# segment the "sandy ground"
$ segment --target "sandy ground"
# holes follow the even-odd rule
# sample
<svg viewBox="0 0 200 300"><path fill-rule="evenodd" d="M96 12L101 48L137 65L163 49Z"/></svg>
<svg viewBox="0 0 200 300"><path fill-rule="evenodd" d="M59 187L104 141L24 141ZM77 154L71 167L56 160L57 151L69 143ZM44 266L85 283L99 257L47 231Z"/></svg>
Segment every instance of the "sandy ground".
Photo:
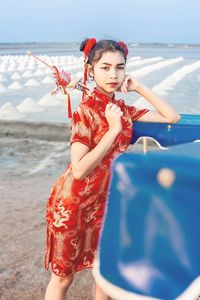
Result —
<svg viewBox="0 0 200 300"><path fill-rule="evenodd" d="M1 203L0 243L0 299L5 300L40 300L44 299L45 290L50 277L50 273L43 269L43 262L45 250L45 208L48 195L52 184L56 177L52 175L48 175L40 177L34 176L23 178L12 176L7 177L1 176L0 181ZM92 284L93 280L89 269L76 275L73 283L69 290L68 296L68 300L91 299Z"/></svg>
<svg viewBox="0 0 200 300"><path fill-rule="evenodd" d="M45 251L45 217L46 203L52 186L55 181L64 171L69 160L69 145L64 139L60 142L56 142L18 137L6 136L0 137L0 225L0 300L40 300L44 299L45 290L51 274L45 270L43 266ZM92 291L93 279L90 270L85 270L76 275L68 293L67 300L87 300L92 299Z"/></svg>
<svg viewBox="0 0 200 300"><path fill-rule="evenodd" d="M59 125L55 132L56 141L52 141L52 130L47 127L51 137L51 141L38 139L38 133L43 138L41 128L33 130L33 135L37 134L37 138L31 138L28 131L29 138L26 137L26 132L22 133L22 128L27 129L27 125L21 128L14 125L0 128L6 132L0 138L0 230L0 300L40 300L44 299L45 290L50 277L50 271L48 272L44 269L43 264L45 252L45 217L46 203L52 186L55 181L64 171L69 161L69 143L62 137L66 135L66 128L64 127L61 134ZM75 275L74 281L69 290L67 300L87 300L92 299L92 291L93 279L90 270L86 270ZM8 132L11 127L15 132L14 136ZM62 136L59 137L58 130Z"/></svg>

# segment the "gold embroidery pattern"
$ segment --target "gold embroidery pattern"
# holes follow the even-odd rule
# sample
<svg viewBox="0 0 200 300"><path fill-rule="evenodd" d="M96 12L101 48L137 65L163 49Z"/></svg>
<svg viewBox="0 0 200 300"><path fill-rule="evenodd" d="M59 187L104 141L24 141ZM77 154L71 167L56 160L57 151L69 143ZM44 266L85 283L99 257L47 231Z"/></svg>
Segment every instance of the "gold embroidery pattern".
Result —
<svg viewBox="0 0 200 300"><path fill-rule="evenodd" d="M93 116L94 120L94 123L99 126L101 125L101 120L100 116L96 113L94 112Z"/></svg>
<svg viewBox="0 0 200 300"><path fill-rule="evenodd" d="M84 116L92 123L93 119L93 118L88 108L82 105L81 105L78 110L79 113L83 113L80 111L80 108L82 108Z"/></svg>
<svg viewBox="0 0 200 300"><path fill-rule="evenodd" d="M71 244L73 247L75 251L74 256L73 254L70 258L73 260L75 260L79 254L79 247L80 249L79 244L81 244L77 241L79 240L77 236L76 238L71 240Z"/></svg>
<svg viewBox="0 0 200 300"><path fill-rule="evenodd" d="M91 246L91 241L93 232L93 228L88 228L86 231L85 245L84 250L86 252L92 251Z"/></svg>
<svg viewBox="0 0 200 300"><path fill-rule="evenodd" d="M102 178L101 185L99 192L100 194L104 194L103 193L105 190L106 185L108 181L109 171L107 170L109 169L105 170L104 177Z"/></svg>
<svg viewBox="0 0 200 300"><path fill-rule="evenodd" d="M54 220L53 225L58 228L62 227L63 225L65 228L69 228L68 227L64 222L68 221L70 217L71 211L72 210L66 210L66 209L63 205L62 207L62 203L59 203L58 207L59 211L58 212L54 211Z"/></svg>
<svg viewBox="0 0 200 300"><path fill-rule="evenodd" d="M92 182L94 182L96 178L96 177L95 173L94 175L89 177L90 176L86 177L85 176L85 181L86 185L84 187L78 194L81 196L89 196L91 193L91 191L94 185Z"/></svg>
<svg viewBox="0 0 200 300"><path fill-rule="evenodd" d="M72 172L69 172L69 173L65 180L62 188L59 193L59 197L64 198L66 198L70 196L71 192L71 188L73 180L73 177Z"/></svg>
<svg viewBox="0 0 200 300"><path fill-rule="evenodd" d="M62 233L59 232L55 234L56 241L55 258L57 259L61 259L62 261L63 254L62 256L63 248L63 242L65 238L65 235Z"/></svg>
<svg viewBox="0 0 200 300"><path fill-rule="evenodd" d="M87 260L87 256L84 256L84 260L83 265L86 266L90 267L91 263L90 264L90 260Z"/></svg>
<svg viewBox="0 0 200 300"><path fill-rule="evenodd" d="M75 124L72 124L72 135L78 134L79 135L82 137L84 137L85 136L90 138L91 136L91 129L87 128L85 124L82 122L80 121Z"/></svg>
<svg viewBox="0 0 200 300"><path fill-rule="evenodd" d="M55 274L59 276L66 276L66 274L65 273L60 271L60 269L56 263L53 263L52 266L52 268Z"/></svg>
<svg viewBox="0 0 200 300"><path fill-rule="evenodd" d="M80 204L79 209L77 215L77 221L78 221L77 225L77 229L80 230L81 228L82 220L81 216L84 212L84 209L95 201L99 196L100 195L93 195L88 198L90 199L88 199L82 203Z"/></svg>
<svg viewBox="0 0 200 300"><path fill-rule="evenodd" d="M93 211L90 210L84 219L86 223L88 223L93 220L96 220L96 216L95 215L98 210L100 206L99 204L95 203L93 210Z"/></svg>

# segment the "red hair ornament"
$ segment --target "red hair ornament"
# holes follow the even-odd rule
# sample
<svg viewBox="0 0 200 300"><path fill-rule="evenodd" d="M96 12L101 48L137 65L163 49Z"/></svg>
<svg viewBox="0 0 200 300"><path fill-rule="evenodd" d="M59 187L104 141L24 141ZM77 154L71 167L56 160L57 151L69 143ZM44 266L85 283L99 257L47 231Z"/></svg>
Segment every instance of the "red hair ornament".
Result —
<svg viewBox="0 0 200 300"><path fill-rule="evenodd" d="M83 51L86 57L87 57L92 48L94 47L96 43L96 39L95 38L92 38L88 39L88 40L85 45L85 47Z"/></svg>
<svg viewBox="0 0 200 300"><path fill-rule="evenodd" d="M96 40L95 38L92 38L88 39L88 40L85 45L85 47L83 51L85 56L84 57L84 75L83 84L86 85L87 77L87 66L88 56L91 50L96 44ZM84 96L83 94L83 98L84 100Z"/></svg>
<svg viewBox="0 0 200 300"><path fill-rule="evenodd" d="M124 49L124 53L127 58L128 54L128 48L126 44L122 41L119 41L118 43L121 47L122 48Z"/></svg>

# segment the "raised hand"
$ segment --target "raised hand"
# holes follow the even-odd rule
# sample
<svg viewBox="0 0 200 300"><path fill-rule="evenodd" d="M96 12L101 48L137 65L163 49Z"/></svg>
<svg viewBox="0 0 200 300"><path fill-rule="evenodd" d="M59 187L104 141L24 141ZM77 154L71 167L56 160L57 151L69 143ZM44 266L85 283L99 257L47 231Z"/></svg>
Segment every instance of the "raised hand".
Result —
<svg viewBox="0 0 200 300"><path fill-rule="evenodd" d="M121 121L121 117L123 114L123 113L120 108L116 105L112 103L108 103L106 106L105 113L105 117L109 125L109 129L118 133L120 132L122 128Z"/></svg>
<svg viewBox="0 0 200 300"><path fill-rule="evenodd" d="M137 91L137 89L140 85L139 81L131 75L126 75L126 76L121 86L118 90L120 92L124 93L133 91Z"/></svg>

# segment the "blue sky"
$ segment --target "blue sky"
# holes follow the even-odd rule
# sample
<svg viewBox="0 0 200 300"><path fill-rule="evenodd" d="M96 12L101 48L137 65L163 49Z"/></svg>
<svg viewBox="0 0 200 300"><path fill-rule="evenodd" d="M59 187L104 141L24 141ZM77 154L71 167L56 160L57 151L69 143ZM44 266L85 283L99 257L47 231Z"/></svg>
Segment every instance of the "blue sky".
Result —
<svg viewBox="0 0 200 300"><path fill-rule="evenodd" d="M150 42L173 43L196 43L200 44L200 20L199 16L200 8L200 0L140 0L136 1L132 0L58 0L54 1L46 0L4 0L1 2L0 17L0 42L79 42L86 37L94 36L98 39L103 38L114 38L121 39L127 42Z"/></svg>

